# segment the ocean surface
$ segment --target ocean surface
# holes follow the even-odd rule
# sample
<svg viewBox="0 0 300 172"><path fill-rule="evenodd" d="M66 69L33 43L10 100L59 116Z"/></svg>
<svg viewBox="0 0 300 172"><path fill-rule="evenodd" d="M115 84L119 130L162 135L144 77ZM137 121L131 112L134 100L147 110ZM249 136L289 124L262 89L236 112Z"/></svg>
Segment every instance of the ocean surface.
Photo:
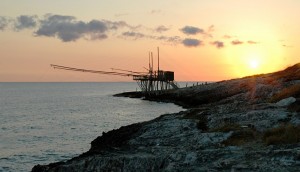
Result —
<svg viewBox="0 0 300 172"><path fill-rule="evenodd" d="M178 112L184 109L173 104L153 102L137 99L114 97L112 95L118 93L137 90L137 83L127 83L0 83L0 171L30 171L35 164L47 164L53 162L66 160L89 150L91 141L104 132L126 125L153 119L163 114Z"/></svg>

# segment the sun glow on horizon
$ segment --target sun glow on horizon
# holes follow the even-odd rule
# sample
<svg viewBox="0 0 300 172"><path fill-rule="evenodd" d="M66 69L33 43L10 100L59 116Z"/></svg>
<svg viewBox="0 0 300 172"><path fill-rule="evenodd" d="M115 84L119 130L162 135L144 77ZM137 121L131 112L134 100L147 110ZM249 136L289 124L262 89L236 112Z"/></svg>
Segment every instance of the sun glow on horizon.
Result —
<svg viewBox="0 0 300 172"><path fill-rule="evenodd" d="M254 59L252 59L251 61L250 59L249 66L250 68L254 69L258 68L260 64L259 64L258 60Z"/></svg>
<svg viewBox="0 0 300 172"><path fill-rule="evenodd" d="M175 71L175 80L222 80L274 72L299 62L299 52L300 40L298 36L300 32L300 23L296 22L300 15L299 11L300 1L295 0L279 1L257 1L212 1L206 0L189 2L179 1L175 3L171 0L161 1L138 1L133 4L128 0L124 0L117 6L109 1L96 1L92 3L81 1L68 5L70 2L64 1L57 3L50 1L46 4L37 2L35 8L28 12L28 3L24 2L5 1L2 5L2 15L0 15L0 34L2 45L0 49L0 82L37 81L79 81L131 81L131 77L122 79L103 75L83 74L75 73L72 79L68 73L48 69L51 63L69 66L106 71L113 67L138 71L142 71L143 67L148 65L148 51L153 52L155 67L157 63L157 47L160 47L160 70Z"/></svg>

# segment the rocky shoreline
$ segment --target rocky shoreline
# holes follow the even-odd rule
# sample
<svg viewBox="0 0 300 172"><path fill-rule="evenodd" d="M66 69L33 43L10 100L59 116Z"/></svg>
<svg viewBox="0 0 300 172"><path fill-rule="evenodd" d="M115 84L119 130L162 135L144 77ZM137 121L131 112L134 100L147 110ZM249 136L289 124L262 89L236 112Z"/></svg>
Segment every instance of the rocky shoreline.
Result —
<svg viewBox="0 0 300 172"><path fill-rule="evenodd" d="M300 63L281 71L269 74L259 75L185 88L170 91L158 96L145 96L147 100L170 102L183 106L189 110L173 114L166 114L150 121L134 124L104 133L92 142L90 150L79 156L65 162L59 162L46 165L36 165L32 170L33 172L44 171L221 171L299 171L300 165ZM141 93L132 92L116 95L131 97L142 97Z"/></svg>

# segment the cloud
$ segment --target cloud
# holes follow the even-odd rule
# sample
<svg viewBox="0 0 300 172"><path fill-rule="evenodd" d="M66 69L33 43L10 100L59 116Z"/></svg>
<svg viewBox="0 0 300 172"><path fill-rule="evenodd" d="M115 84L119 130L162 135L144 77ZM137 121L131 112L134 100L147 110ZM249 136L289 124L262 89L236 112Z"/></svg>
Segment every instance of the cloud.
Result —
<svg viewBox="0 0 300 172"><path fill-rule="evenodd" d="M25 29L35 28L37 25L37 16L33 15L35 16L22 15L18 17L17 16L14 26L15 30L19 31Z"/></svg>
<svg viewBox="0 0 300 172"><path fill-rule="evenodd" d="M107 38L109 37L105 34L100 34L102 33L98 34L93 34L93 37L92 35L91 40L102 40Z"/></svg>
<svg viewBox="0 0 300 172"><path fill-rule="evenodd" d="M182 39L178 36L160 36L148 35L140 32L128 31L127 32L123 32L121 36L122 37L128 38L132 38L134 40L142 39L142 38L146 39L150 39L154 40L161 41L165 42L169 44L176 45L182 42Z"/></svg>
<svg viewBox="0 0 300 172"><path fill-rule="evenodd" d="M115 14L115 17L120 17L129 15L129 13L119 13Z"/></svg>
<svg viewBox="0 0 300 172"><path fill-rule="evenodd" d="M81 38L86 38L92 40L100 40L105 39L108 37L106 33L111 30L116 30L122 27L131 27L127 23L122 21L116 22L109 21L105 20L92 20L88 22L80 21L76 20L76 18L72 16L55 15L47 14L44 19L40 21L40 26L35 33L36 36L56 37L65 42L75 41Z"/></svg>
<svg viewBox="0 0 300 172"><path fill-rule="evenodd" d="M286 40L281 39L277 41L281 42L279 43L283 45L281 46L287 48L292 48L293 46L292 45L288 45L284 42L286 42Z"/></svg>
<svg viewBox="0 0 300 172"><path fill-rule="evenodd" d="M195 35L199 33L205 33L203 29L197 27L191 26L186 26L180 29L180 32L181 30L184 34L189 35Z"/></svg>
<svg viewBox="0 0 300 172"><path fill-rule="evenodd" d="M225 46L224 43L224 42L219 41L215 41L210 44L217 46L215 47L219 48L223 48Z"/></svg>
<svg viewBox="0 0 300 172"><path fill-rule="evenodd" d="M224 35L223 38L228 39L232 38L232 36L228 35Z"/></svg>
<svg viewBox="0 0 300 172"><path fill-rule="evenodd" d="M151 9L150 14L158 14L162 12L161 10L152 10Z"/></svg>
<svg viewBox="0 0 300 172"><path fill-rule="evenodd" d="M189 47L196 47L202 45L202 41L197 39L196 39L187 38L183 40L182 43L184 46Z"/></svg>
<svg viewBox="0 0 300 172"><path fill-rule="evenodd" d="M155 40L166 41L164 42L170 43L174 45L176 45L182 42L182 39L178 36L170 36L172 37L164 36L160 36L158 37L154 37Z"/></svg>
<svg viewBox="0 0 300 172"><path fill-rule="evenodd" d="M124 32L123 31L122 36L129 37L130 37L136 40L137 39L146 37L145 36L145 35L141 33L137 32L129 31L131 32L127 31L129 32Z"/></svg>
<svg viewBox="0 0 300 172"><path fill-rule="evenodd" d="M249 40L249 41L246 42L249 44L258 44L258 42Z"/></svg>
<svg viewBox="0 0 300 172"><path fill-rule="evenodd" d="M290 45L283 44L282 46L288 48L294 47Z"/></svg>
<svg viewBox="0 0 300 172"><path fill-rule="evenodd" d="M9 19L6 17L0 16L0 30L2 30L2 31L7 27L9 23Z"/></svg>
<svg viewBox="0 0 300 172"><path fill-rule="evenodd" d="M159 41L173 45L182 44L187 47L196 47L202 45L203 41L196 39L192 39L190 38L184 39L179 36L169 35L161 35L161 33L164 33L170 30L167 26L161 25L155 28L148 28L142 25L138 25L134 26L129 24L124 21L120 21L100 20L94 19L89 21L85 21L79 20L73 16L62 15L52 14L47 14L39 18L37 15L21 15L16 18L12 19L5 17L0 17L0 31L5 29L11 25L10 29L12 29L15 31L20 31L24 29L35 29L32 34L37 37L47 37L56 38L64 42L72 42L76 41L80 39L91 40L103 40L109 38L109 36L115 36L118 38L129 38L134 40L143 39L149 39ZM208 28L207 32L202 29L196 27L190 26L185 26L180 30L186 34L192 35L199 33L206 37L209 33L214 31L214 26L212 25ZM161 12L153 10L152 13L156 13Z"/></svg>
<svg viewBox="0 0 300 172"><path fill-rule="evenodd" d="M243 44L243 42L238 40L235 40L230 43L233 45L238 45Z"/></svg>
<svg viewBox="0 0 300 172"><path fill-rule="evenodd" d="M215 31L215 29L214 25L213 25L209 26L209 27L207 32L210 33Z"/></svg>
<svg viewBox="0 0 300 172"><path fill-rule="evenodd" d="M106 24L109 30L117 30L124 27L131 28L129 29L135 30L143 26L140 25L136 26L132 26L128 24L124 21L116 21L102 20L102 22Z"/></svg>
<svg viewBox="0 0 300 172"><path fill-rule="evenodd" d="M156 32L161 33L169 30L169 28L165 27L167 26L161 25L156 28L155 29Z"/></svg>

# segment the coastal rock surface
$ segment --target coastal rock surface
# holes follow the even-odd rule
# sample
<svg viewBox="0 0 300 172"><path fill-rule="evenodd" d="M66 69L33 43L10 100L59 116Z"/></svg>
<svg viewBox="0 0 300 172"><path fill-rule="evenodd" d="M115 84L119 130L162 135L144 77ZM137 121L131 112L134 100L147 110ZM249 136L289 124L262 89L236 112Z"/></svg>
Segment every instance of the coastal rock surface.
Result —
<svg viewBox="0 0 300 172"><path fill-rule="evenodd" d="M90 150L79 156L65 162L59 162L46 165L36 165L32 170L33 172L48 171L168 171L286 171L299 171L300 165L300 64L297 64L283 71L208 84L174 90L155 96L146 96L146 99L158 101L172 102L184 106L187 110L179 113L163 115L150 121L134 124L104 133L92 142ZM127 93L123 96L139 97L141 93Z"/></svg>

